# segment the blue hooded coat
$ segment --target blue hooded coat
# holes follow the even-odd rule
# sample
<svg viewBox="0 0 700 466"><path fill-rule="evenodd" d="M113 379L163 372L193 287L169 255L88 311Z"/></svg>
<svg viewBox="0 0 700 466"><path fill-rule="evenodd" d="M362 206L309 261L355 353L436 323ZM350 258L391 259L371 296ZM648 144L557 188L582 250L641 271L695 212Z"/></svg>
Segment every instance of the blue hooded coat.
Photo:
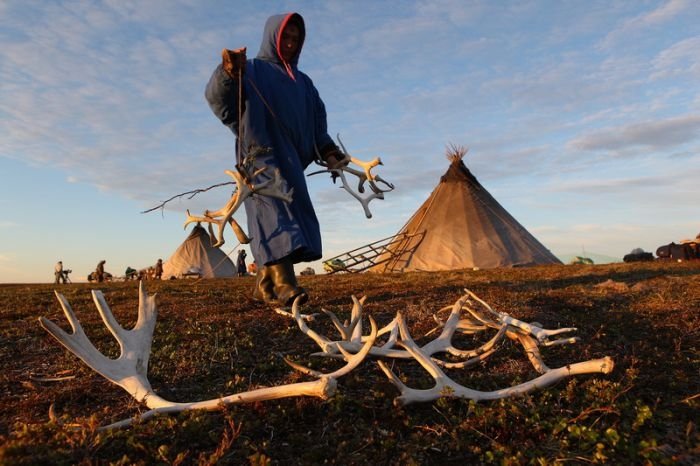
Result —
<svg viewBox="0 0 700 466"><path fill-rule="evenodd" d="M206 87L205 96L214 114L241 139L241 153L237 153L238 164L257 146L272 149L254 157L252 173L257 168L270 167L252 182L257 184L272 177L276 168L285 180L285 190L294 189L291 203L260 195L253 195L244 201L247 218L251 251L257 263L267 265L289 258L294 263L320 259L322 255L320 228L308 191L303 170L316 159L317 150L334 143L328 133L325 107L311 79L297 68L298 59L305 39L304 19L296 13L271 16L266 23L260 49L256 58L247 61L243 81L244 108L241 124L241 134L238 134L238 81L231 78L219 64ZM300 27L299 49L287 63L280 53L280 40L282 31L291 20Z"/></svg>

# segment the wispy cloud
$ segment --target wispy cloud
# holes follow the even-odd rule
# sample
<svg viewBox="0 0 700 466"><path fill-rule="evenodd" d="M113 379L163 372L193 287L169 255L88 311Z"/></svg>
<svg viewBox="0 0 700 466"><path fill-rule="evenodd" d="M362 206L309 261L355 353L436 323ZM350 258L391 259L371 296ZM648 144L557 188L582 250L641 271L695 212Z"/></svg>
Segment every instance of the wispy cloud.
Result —
<svg viewBox="0 0 700 466"><path fill-rule="evenodd" d="M609 150L618 150L628 148L645 148L656 149L677 147L700 138L700 115L685 115L678 117L656 121L648 121L594 131L579 137L569 142L569 146L574 149L590 151Z"/></svg>
<svg viewBox="0 0 700 466"><path fill-rule="evenodd" d="M674 44L670 47L660 52L652 62L653 71L650 77L653 80L681 75L687 75L694 79L700 79L700 35L698 36L685 39Z"/></svg>
<svg viewBox="0 0 700 466"><path fill-rule="evenodd" d="M653 27L659 26L671 20L679 15L683 12L691 8L696 9L699 5L692 0L670 0L655 9L625 20L617 27L609 32L599 45L603 48L608 48L618 41L624 39L629 40L630 37L635 37L637 33Z"/></svg>

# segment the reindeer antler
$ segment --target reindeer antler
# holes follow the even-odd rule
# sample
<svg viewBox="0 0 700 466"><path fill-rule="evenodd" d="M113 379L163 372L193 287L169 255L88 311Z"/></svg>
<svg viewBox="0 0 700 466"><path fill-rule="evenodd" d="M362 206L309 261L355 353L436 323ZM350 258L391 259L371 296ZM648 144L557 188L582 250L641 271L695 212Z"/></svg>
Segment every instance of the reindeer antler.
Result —
<svg viewBox="0 0 700 466"><path fill-rule="evenodd" d="M486 392L472 389L462 386L448 377L429 356L424 353L413 340L403 317L399 317L398 322L401 338L401 344L421 365L435 380L435 386L430 389L414 389L405 385L383 361L378 361L379 366L390 380L400 391L402 395L394 400L394 404L403 405L415 402L431 401L443 397L454 397L471 399L476 401L498 399L526 393L530 391L550 385L563 378L579 374L594 373L610 373L614 366L613 360L609 357L577 363L554 369L549 369L542 375L532 380L504 389Z"/></svg>
<svg viewBox="0 0 700 466"><path fill-rule="evenodd" d="M233 217L236 212L247 198L257 194L276 198L288 203L292 201L293 188L287 192L283 191L284 185L279 169L274 169L272 178L257 184L253 184L253 180L271 168L264 167L251 172L251 166L255 156L268 150L267 148L252 148L246 162L236 166L236 171L225 170L226 174L233 178L237 188L229 200L221 209L214 211L206 210L202 216L193 216L187 209L187 217L184 226L194 222L204 222L218 225L217 242L212 246L219 247L225 243L223 233L225 226L229 223L241 244L248 244L250 240L247 235Z"/></svg>
<svg viewBox="0 0 700 466"><path fill-rule="evenodd" d="M350 167L349 164L336 168L328 168L327 164L318 157L320 161L318 163L327 169L310 173L308 176L315 175L321 173L330 173L340 178L343 188L350 194L360 202L367 218L371 218L372 215L369 209L369 203L374 199L384 199L384 193L392 191L395 188L394 185L386 181L379 176L371 172L373 168L379 165L383 165L382 160L378 157L368 162L363 161L350 155L343 144L338 133L337 138L345 156L353 164L361 168L360 170ZM357 192L353 191L348 182L346 176L346 172L358 178L358 185ZM367 182L372 193L365 196L361 196L365 193L364 183ZM377 183L383 184L387 189L381 189Z"/></svg>
<svg viewBox="0 0 700 466"><path fill-rule="evenodd" d="M127 419L101 428L106 429L128 426L136 419L145 420L159 413L170 413L196 409L209 410L217 410L223 405L255 402L297 396L313 396L325 399L334 395L337 387L337 378L346 374L361 363L375 342L377 331L376 323L370 319L373 330L366 342L355 355L345 354L347 365L329 374L312 371L287 361L291 366L316 377L315 381L303 382L253 390L230 395L219 398L195 402L173 402L162 398L154 392L147 378L148 361L157 314L155 295L147 295L142 281L139 286L139 306L137 323L132 330L126 330L118 324L100 291L92 291L93 299L105 324L120 345L121 353L117 359L109 359L96 349L85 334L79 321L64 296L56 291L56 295L74 333L67 333L51 321L43 317L39 318L40 325L71 352L80 358L91 368L110 381L121 387L139 402L145 403L150 410L133 419ZM298 297L294 304L295 311L298 315Z"/></svg>

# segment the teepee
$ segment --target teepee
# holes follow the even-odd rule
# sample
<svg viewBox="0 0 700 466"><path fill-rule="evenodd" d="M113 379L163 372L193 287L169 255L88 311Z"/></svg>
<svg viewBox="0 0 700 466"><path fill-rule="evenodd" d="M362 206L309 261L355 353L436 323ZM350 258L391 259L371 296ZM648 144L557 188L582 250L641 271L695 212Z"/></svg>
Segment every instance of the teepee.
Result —
<svg viewBox="0 0 700 466"><path fill-rule="evenodd" d="M234 264L228 256L218 248L212 246L212 240L209 234L200 224L196 224L190 234L163 265L163 279L178 278L199 274L200 277L207 278L236 277L236 270Z"/></svg>
<svg viewBox="0 0 700 466"><path fill-rule="evenodd" d="M378 265L369 270L375 272L432 271L471 268L489 268L549 264L561 264L559 260L506 211L477 180L462 161L467 149L450 146L448 156L451 164L430 196L413 215L397 235L404 234L411 241L397 242L396 247L386 253L390 258L384 257L377 260Z"/></svg>

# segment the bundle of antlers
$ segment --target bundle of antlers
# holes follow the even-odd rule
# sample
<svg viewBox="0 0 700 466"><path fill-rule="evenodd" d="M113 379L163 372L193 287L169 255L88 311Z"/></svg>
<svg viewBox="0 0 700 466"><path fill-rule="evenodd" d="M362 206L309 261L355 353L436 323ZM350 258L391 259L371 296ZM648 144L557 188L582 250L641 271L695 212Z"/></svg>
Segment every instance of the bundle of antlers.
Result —
<svg viewBox="0 0 700 466"><path fill-rule="evenodd" d="M248 236L233 217L234 214L248 197L255 195L262 195L276 198L288 203L292 201L293 190L284 191L285 184L279 170L266 167L252 170L252 162L257 155L270 149L259 147L252 148L243 163L237 165L235 170L225 170L226 174L232 178L237 188L224 206L220 209L215 211L205 210L202 216L194 216L187 209L187 216L184 226L194 222L202 222L218 226L217 242L213 245L218 248L225 243L224 234L226 223L230 225L241 245L251 242ZM394 189L393 184L387 182L378 175L372 173L372 169L383 163L378 157L370 161L366 162L349 155L338 135L339 142L347 161L347 165L331 168L319 159L319 164L325 167L325 170L313 172L309 176L321 173L331 173L335 177L340 178L343 188L360 202L367 218L372 217L368 204L375 199L384 199L384 194ZM358 190L354 192L347 180L346 173L358 177ZM208 190L208 188L177 195L195 194ZM259 177L268 179L257 184L253 182ZM165 201L160 206L144 211L149 212L161 207L169 201ZM365 182L372 192L365 194ZM378 184L385 185L383 190ZM268 172L273 170L272 177ZM360 168L353 168L351 164Z"/></svg>
<svg viewBox="0 0 700 466"><path fill-rule="evenodd" d="M336 340L325 338L309 327L310 316L302 314L298 300L293 305L290 313L303 333L312 339L322 350L314 355L344 359L345 365L332 373L321 373L284 359L292 367L315 378L311 381L257 389L208 400L193 402L174 402L163 399L153 391L147 377L148 363L157 313L155 296L147 293L142 282L139 286L138 319L133 329L127 330L118 325L101 291L92 291L93 300L105 324L120 346L121 354L116 360L106 357L91 343L65 297L55 292L73 332L67 333L50 320L40 316L40 325L66 348L99 374L125 390L137 401L146 405L149 410L134 418L126 419L101 428L108 429L127 426L136 420L145 420L159 413L171 413L194 409L209 410L220 409L222 405L244 403L298 396L332 397L337 389L337 379L360 365L368 355L380 358L378 364L400 393L394 403L400 405L430 401L443 397L490 400L523 394L552 384L561 379L578 374L611 372L615 364L609 356L550 369L544 362L538 348L577 342L577 338L556 338L562 334L573 332L575 328L548 330L535 323L525 323L503 312L496 311L468 290L452 305L439 310L451 312L443 323L437 316L439 335L429 343L419 346L410 335L405 319L400 312L380 330L372 317L368 315L369 333L364 336L362 321L365 298L352 297L353 304L349 321L343 323L332 311L322 310L332 321L341 336ZM478 391L461 385L449 378L441 368L465 368L484 360L494 353L504 337L521 344L531 364L540 375L527 382L495 391ZM388 358L414 358L435 380L435 387L428 389L417 389L406 386L382 360ZM468 350L455 348L452 341L456 333L475 334L491 330L495 335L479 346ZM441 353L448 353L459 358L460 362L448 362L435 356Z"/></svg>

